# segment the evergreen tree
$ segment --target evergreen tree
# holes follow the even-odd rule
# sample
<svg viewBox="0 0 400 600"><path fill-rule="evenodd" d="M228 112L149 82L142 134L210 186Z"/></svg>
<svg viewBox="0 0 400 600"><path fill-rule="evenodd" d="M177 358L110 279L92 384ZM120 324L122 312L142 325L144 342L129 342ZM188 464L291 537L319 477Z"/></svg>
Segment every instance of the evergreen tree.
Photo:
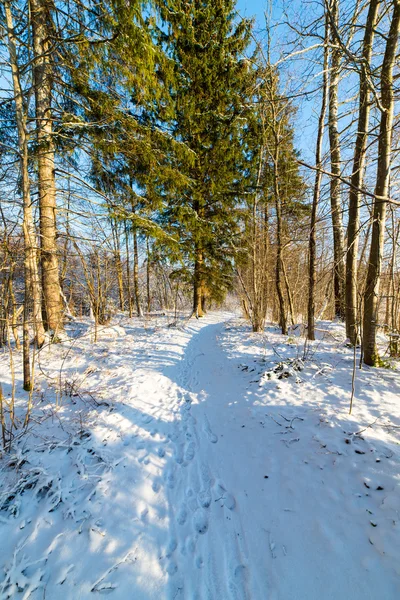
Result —
<svg viewBox="0 0 400 600"><path fill-rule="evenodd" d="M183 143L190 152L190 158L179 164L179 169L189 180L188 185L170 196L163 218L171 231L178 230L184 262L192 266L193 300L193 312L200 317L203 313L206 297L221 299L232 281L233 266L231 238L237 229L236 209L240 198L241 181L243 177L240 132L243 122L243 103L249 82L249 72L244 55L249 45L251 22L245 20L235 23L234 0L218 0L211 2L177 0L162 11L167 27L165 38L167 50L175 62L174 102L176 111L173 132L175 139Z"/></svg>

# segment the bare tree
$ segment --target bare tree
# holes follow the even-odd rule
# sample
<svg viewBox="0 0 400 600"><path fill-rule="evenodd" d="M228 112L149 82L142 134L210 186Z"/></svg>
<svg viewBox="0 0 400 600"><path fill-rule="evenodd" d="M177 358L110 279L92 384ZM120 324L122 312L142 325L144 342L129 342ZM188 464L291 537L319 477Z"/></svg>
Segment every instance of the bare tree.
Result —
<svg viewBox="0 0 400 600"><path fill-rule="evenodd" d="M392 137L394 105L393 72L395 64L400 30L400 0L392 0L393 10L381 71L381 114L378 144L378 156L371 242L366 283L364 294L363 336L363 347L364 363L373 366L379 363L379 358L376 343L376 338L378 323L378 303L383 255L386 212L389 190Z"/></svg>
<svg viewBox="0 0 400 600"><path fill-rule="evenodd" d="M328 95L329 99L329 111L328 124L330 151L331 172L334 176L330 179L330 193L333 234L334 270L335 315L340 318L344 317L344 283L345 279L344 260L344 235L342 221L341 194L341 183L339 177L341 173L341 160L340 137L338 127L338 92L342 55L341 49L337 43L335 32L339 25L339 0L330 0L328 12L331 23L330 32L330 39L332 47L331 53Z"/></svg>
<svg viewBox="0 0 400 600"><path fill-rule="evenodd" d="M347 236L346 273L346 334L352 344L356 345L358 341L358 322L359 318L357 313L358 299L357 271L358 248L360 221L360 215L361 189L363 184L365 165L371 99L370 78L369 73L373 47L373 43L380 0L371 0L366 21L362 52L362 57L360 62L359 107L358 123L351 180L351 185L349 193L349 206Z"/></svg>
<svg viewBox="0 0 400 600"><path fill-rule="evenodd" d="M311 216L309 243L309 279L308 302L308 327L307 332L309 340L315 340L315 306L316 284L316 242L317 212L320 199L322 174L322 149L325 127L325 119L328 100L328 76L330 28L328 16L325 17L325 37L323 67L322 100L318 124L315 161L316 167L313 195L313 200Z"/></svg>

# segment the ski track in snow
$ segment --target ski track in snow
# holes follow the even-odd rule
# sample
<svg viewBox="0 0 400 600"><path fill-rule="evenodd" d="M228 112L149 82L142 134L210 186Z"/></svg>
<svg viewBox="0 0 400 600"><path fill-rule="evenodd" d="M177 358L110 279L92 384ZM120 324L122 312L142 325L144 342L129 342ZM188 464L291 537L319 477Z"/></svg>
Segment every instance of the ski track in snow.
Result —
<svg viewBox="0 0 400 600"><path fill-rule="evenodd" d="M306 363L298 378L277 379L262 374L281 357L294 357L300 348L270 328L262 337L250 334L243 322L226 313L214 313L182 330L161 327L154 331L126 324L105 330L95 346L85 339L53 348L58 357L41 358L48 376L57 377L61 363L68 378L66 388L106 401L108 406L84 405L78 395L64 398L62 408L16 447L10 460L14 468L2 467L0 501L0 568L0 598L84 600L108 593L112 599L163 600L334 600L338 598L357 600L394 599L400 598L400 491L398 438L395 430L368 428L363 434L354 435L377 417L399 425L399 373L382 370L361 372L353 415L348 415L351 352L339 344L318 342L318 354ZM45 399L54 396L54 388L41 383Z"/></svg>

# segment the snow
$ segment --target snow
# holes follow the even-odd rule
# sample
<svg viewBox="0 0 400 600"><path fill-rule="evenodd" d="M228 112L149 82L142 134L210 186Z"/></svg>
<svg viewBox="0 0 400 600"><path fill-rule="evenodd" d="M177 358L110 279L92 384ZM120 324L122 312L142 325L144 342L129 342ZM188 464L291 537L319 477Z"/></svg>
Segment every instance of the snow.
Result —
<svg viewBox="0 0 400 600"><path fill-rule="evenodd" d="M396 369L357 369L353 414L348 415L352 381L353 351L346 346L341 324L320 322L318 340L305 347L298 329L284 337L271 325L262 335L251 333L248 326L233 314L220 312L175 328L168 328L166 316L151 320L120 318L100 331L95 344L91 323L71 323L68 340L40 351L36 369L35 409L28 434L17 439L12 452L0 459L0 598L87 599L107 594L113 599L263 600L396 599L400 597L399 483L400 377ZM12 389L7 354L0 358L0 371L6 395ZM17 397L26 402L17 368Z"/></svg>

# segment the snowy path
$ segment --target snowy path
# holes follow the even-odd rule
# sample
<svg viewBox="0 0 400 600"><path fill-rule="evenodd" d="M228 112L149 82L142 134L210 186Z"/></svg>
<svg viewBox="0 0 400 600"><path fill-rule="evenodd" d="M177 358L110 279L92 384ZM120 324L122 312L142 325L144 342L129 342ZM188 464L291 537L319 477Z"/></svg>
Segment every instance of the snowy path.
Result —
<svg viewBox="0 0 400 600"><path fill-rule="evenodd" d="M141 333L126 326L126 335L79 348L61 357L66 372L86 373L85 384L113 403L111 408L97 410L80 422L79 435L73 435L74 407L66 407L62 429L50 430L56 442L50 446L33 437L24 449L28 464L19 459L22 471L38 478L5 504L9 516L0 510L1 564L6 566L6 577L0 587L0 598L87 599L108 592L113 599L158 600L272 600L397 599L400 594L400 567L398 450L392 438L350 436L361 428L358 420L345 414L340 394L348 379L322 375L322 384L317 383L315 365L302 373L303 383L288 380L260 385L259 376L267 356L273 356L272 341L257 350L229 314L220 313L189 325L185 331L169 329ZM388 414L399 390L399 378L385 383ZM363 423L374 420L374 402L361 411L358 419ZM367 390L370 375L366 371L364 385ZM285 342L279 352L288 350Z"/></svg>

